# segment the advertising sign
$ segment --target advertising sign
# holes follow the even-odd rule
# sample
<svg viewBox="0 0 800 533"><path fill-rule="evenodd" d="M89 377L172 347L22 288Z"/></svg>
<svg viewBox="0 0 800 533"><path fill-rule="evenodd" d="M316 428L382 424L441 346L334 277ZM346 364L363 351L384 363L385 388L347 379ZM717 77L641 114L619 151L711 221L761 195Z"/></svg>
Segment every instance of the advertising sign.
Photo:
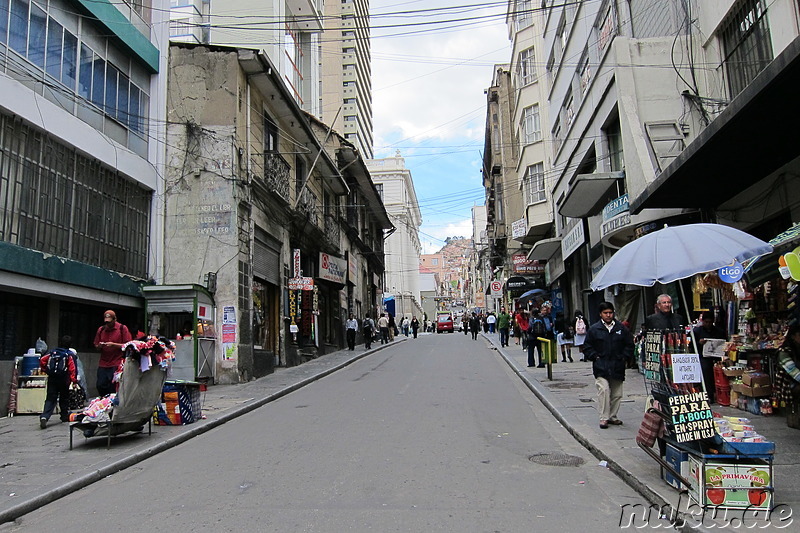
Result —
<svg viewBox="0 0 800 533"><path fill-rule="evenodd" d="M674 429L676 442L685 442L711 438L716 434L715 425L709 403L707 393L703 392L676 395L669 397L669 411Z"/></svg>
<svg viewBox="0 0 800 533"><path fill-rule="evenodd" d="M703 462L691 455L689 457L690 472L688 479L694 482L690 485L690 494L693 499L704 506L715 506L731 509L746 509L751 512L758 509L772 509L772 492L771 466L753 460L751 464L740 462Z"/></svg>
<svg viewBox="0 0 800 533"><path fill-rule="evenodd" d="M298 290L309 291L313 290L314 286L314 282L313 278L309 277L299 277L295 278L289 278L289 290Z"/></svg>
<svg viewBox="0 0 800 533"><path fill-rule="evenodd" d="M525 218L522 218L512 222L512 238L520 238L525 236L526 232L526 228L527 226Z"/></svg>
<svg viewBox="0 0 800 533"><path fill-rule="evenodd" d="M536 260L528 260L525 254L513 254L512 259L513 269L515 273L519 273L540 274L544 272L544 264Z"/></svg>
<svg viewBox="0 0 800 533"><path fill-rule="evenodd" d="M348 267L347 263L344 259L324 253L320 253L319 262L319 278L337 283L344 284L346 280L347 271Z"/></svg>
<svg viewBox="0 0 800 533"><path fill-rule="evenodd" d="M734 283L738 281L743 277L744 273L744 269L740 263L735 261L730 265L724 266L718 270L718 273L720 280L726 283Z"/></svg>
<svg viewBox="0 0 800 533"><path fill-rule="evenodd" d="M607 204L602 212L601 238L623 227L630 225L631 221L629 209L629 201L628 194L625 194Z"/></svg>
<svg viewBox="0 0 800 533"><path fill-rule="evenodd" d="M297 277L301 276L301 260L300 249L293 249L293 277Z"/></svg>

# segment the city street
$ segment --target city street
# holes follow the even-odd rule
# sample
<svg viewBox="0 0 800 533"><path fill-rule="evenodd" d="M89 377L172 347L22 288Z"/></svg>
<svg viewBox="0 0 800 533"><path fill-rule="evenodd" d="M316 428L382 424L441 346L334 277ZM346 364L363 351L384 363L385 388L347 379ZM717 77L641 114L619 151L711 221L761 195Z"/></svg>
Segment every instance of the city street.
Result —
<svg viewBox="0 0 800 533"><path fill-rule="evenodd" d="M392 345L279 399L18 519L0 531L81 532L100 526L104 531L165 531L201 529L219 531L580 531L618 531L621 505L646 502L592 456L562 428L482 336L476 341L459 333L424 336Z"/></svg>

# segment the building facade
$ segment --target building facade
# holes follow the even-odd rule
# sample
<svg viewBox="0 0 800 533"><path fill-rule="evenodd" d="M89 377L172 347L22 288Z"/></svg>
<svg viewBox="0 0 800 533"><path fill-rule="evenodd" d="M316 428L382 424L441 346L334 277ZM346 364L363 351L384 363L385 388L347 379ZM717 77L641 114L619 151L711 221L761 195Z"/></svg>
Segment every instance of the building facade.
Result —
<svg viewBox="0 0 800 533"><path fill-rule="evenodd" d="M392 227L364 165L352 144L332 132L331 128L301 110L293 94L267 56L259 50L173 43L170 58L167 202L165 283L174 286L201 283L203 279L215 278L214 298L216 333L213 339L213 377L216 382L240 382L265 374L273 365L293 365L344 346L344 322L349 312L360 315L377 308L383 273L383 233Z"/></svg>
<svg viewBox="0 0 800 533"><path fill-rule="evenodd" d="M144 305L140 286L158 280L164 243L157 237L163 233L164 143L166 79L166 53L158 44L167 42L166 1L131 2L52 0L45 2L0 0L0 239L0 374L11 368L14 359L33 347L38 336L54 347L61 335L70 335L82 357L91 387L98 356L91 344L105 309L114 308L121 322L144 328Z"/></svg>
<svg viewBox="0 0 800 533"><path fill-rule="evenodd" d="M410 170L405 167L405 163L399 152L394 157L367 161L367 167L380 194L391 221L396 230L387 236L385 243L386 265L384 288L386 301L394 301L394 316L422 316L419 287L419 270L421 247L418 233L422 220Z"/></svg>

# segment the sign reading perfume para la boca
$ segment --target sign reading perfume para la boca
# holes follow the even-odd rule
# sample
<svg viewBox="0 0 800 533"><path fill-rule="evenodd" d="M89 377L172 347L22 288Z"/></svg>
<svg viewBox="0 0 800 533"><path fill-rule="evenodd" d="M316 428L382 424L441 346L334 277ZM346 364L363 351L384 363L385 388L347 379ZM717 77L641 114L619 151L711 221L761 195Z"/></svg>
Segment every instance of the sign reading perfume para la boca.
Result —
<svg viewBox="0 0 800 533"><path fill-rule="evenodd" d="M322 279L337 283L344 284L346 280L348 266L345 259L334 256L324 253L320 253L319 262L319 277Z"/></svg>

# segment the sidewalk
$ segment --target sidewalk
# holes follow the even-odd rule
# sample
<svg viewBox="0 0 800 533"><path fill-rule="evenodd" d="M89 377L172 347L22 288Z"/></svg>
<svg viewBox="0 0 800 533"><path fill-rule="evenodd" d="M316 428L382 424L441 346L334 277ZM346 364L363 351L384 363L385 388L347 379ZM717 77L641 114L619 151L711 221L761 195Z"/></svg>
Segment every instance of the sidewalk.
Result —
<svg viewBox="0 0 800 533"><path fill-rule="evenodd" d="M652 505L686 511L686 497L680 498L679 492L661 479L659 464L640 449L635 440L643 415L647 395L643 376L633 369L627 372L619 417L625 425L600 429L596 405L596 392L591 362L579 362L580 353L573 348L573 362L553 364L553 381L548 381L546 368L527 368L527 355L511 337L509 346L501 348L498 335L483 334L532 391L574 437L600 460L606 460L610 468ZM713 405L711 409L727 416L742 416L750 418L757 431L776 444L774 463L775 491L775 504L783 509L800 510L800 431L787 427L785 417L753 415L736 409ZM713 522L707 516L701 527L691 523L691 529L701 530L728 525L733 516L741 517L742 513L729 512L727 520L723 517ZM749 523L757 522L750 516Z"/></svg>
<svg viewBox="0 0 800 533"><path fill-rule="evenodd" d="M248 383L231 385L213 385L202 395L203 420L183 426L152 426L152 435L147 434L147 425L142 433L129 433L112 439L110 449L106 449L106 437L86 439L78 432L74 433L74 449L69 451L69 425L58 422L58 416L52 417L45 431L39 428L38 415L20 415L0 420L0 524L6 523L68 494L193 438L336 371L372 353L404 342L407 338L399 336L389 344L374 343L369 351L358 345L354 351L342 350L328 354L295 367L279 368L273 373Z"/></svg>
<svg viewBox="0 0 800 533"><path fill-rule="evenodd" d="M52 421L46 430L39 429L37 416L24 415L0 419L0 490L0 524L10 521L70 493L199 435L342 368L370 354L407 340L401 336L388 345L375 344L366 352L362 345L353 352L343 350L329 354L296 367L278 369L272 374L245 384L212 386L203 396L203 413L207 419L184 426L152 426L152 433L127 434L113 439L110 449L106 449L106 438L85 439L76 432L74 449L70 452L68 425ZM526 354L515 344L500 349L497 334L482 334L569 432L601 461L606 460L611 469L644 497L647 503L658 506L679 506L679 493L660 479L659 465L636 445L635 438L642 416L645 397L644 381L640 374L630 370L626 381L620 417L626 424L603 430L599 429L591 364L578 362L579 356L573 353L574 363L559 363L553 366L553 381L548 381L546 369L527 368ZM752 418L758 431L777 444L775 460L776 502L800 510L800 442L798 430L788 428L783 417L766 417L747 415ZM737 409L719 408L726 414L742 414Z"/></svg>

